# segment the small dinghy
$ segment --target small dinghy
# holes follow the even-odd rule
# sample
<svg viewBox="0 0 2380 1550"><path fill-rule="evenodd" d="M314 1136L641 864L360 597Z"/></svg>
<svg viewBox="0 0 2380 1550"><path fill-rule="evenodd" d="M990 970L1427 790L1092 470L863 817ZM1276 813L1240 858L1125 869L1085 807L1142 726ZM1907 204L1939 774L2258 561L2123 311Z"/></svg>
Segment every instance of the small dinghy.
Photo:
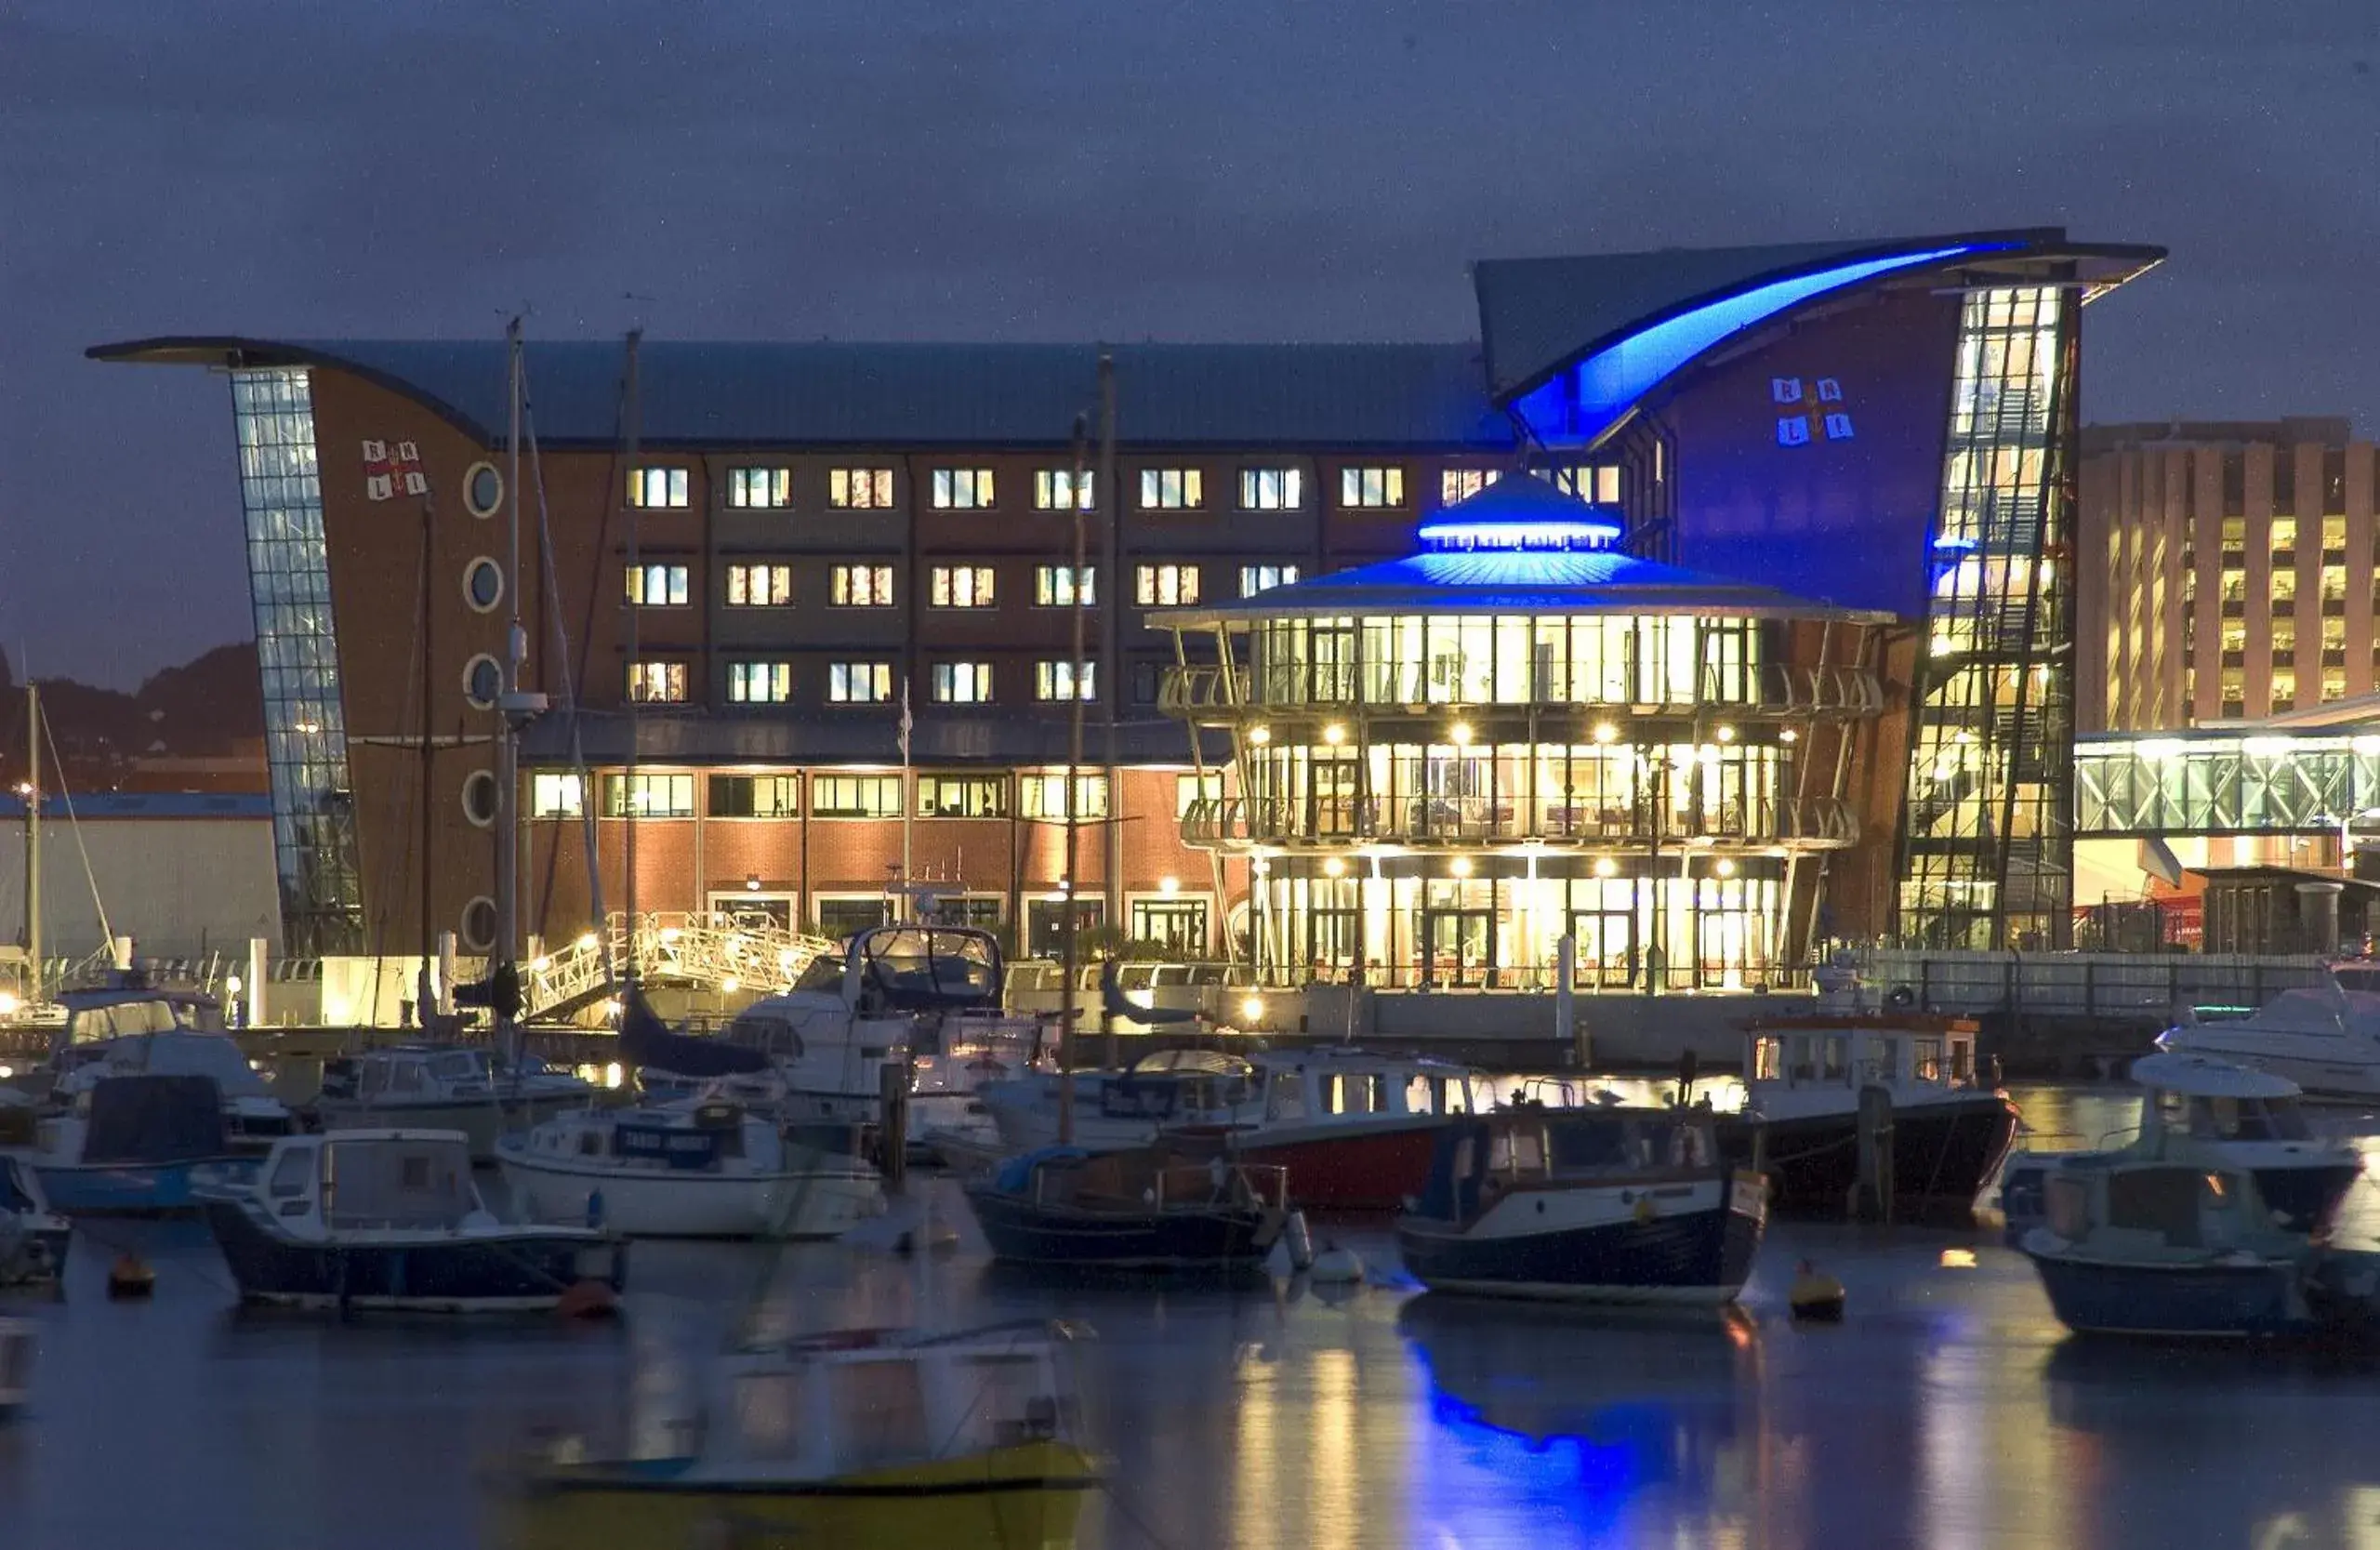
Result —
<svg viewBox="0 0 2380 1550"><path fill-rule="evenodd" d="M284 1138L262 1161L203 1169L192 1186L245 1301L297 1307L465 1313L551 1310L581 1281L596 1280L617 1292L625 1281L625 1245L601 1232L582 1227L504 1224L486 1210L470 1175L468 1139L459 1132L381 1128Z"/></svg>
<svg viewBox="0 0 2380 1550"><path fill-rule="evenodd" d="M1144 1269L1251 1266L1261 1263L1288 1219L1284 1170L1234 1164L1219 1155L1201 1159L1163 1145L1092 1154L1073 1146L1046 1148L1010 1159L988 1177L968 1185L965 1196L997 1259L1019 1264Z"/></svg>

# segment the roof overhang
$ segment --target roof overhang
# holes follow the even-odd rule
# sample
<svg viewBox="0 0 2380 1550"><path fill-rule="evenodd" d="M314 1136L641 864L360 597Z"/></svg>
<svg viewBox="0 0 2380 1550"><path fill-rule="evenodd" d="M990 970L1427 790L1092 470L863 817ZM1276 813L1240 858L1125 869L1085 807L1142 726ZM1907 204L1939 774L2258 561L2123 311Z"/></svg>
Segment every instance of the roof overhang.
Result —
<svg viewBox="0 0 2380 1550"><path fill-rule="evenodd" d="M165 336L94 346L85 351L87 358L99 362L192 365L224 370L242 370L298 367L332 369L346 372L398 395L417 402L465 434L484 444L493 444L501 433L453 404L427 391L416 382L314 344L230 336Z"/></svg>

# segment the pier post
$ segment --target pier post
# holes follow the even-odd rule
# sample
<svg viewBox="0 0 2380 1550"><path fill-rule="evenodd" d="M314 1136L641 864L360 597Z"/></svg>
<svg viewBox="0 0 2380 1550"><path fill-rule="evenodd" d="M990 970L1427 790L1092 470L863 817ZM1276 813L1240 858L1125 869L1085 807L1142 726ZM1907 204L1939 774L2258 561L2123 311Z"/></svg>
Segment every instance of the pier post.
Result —
<svg viewBox="0 0 2380 1550"><path fill-rule="evenodd" d="M889 1061L879 1066L879 1163L888 1195L900 1195L906 1190L906 1123L909 1082L906 1060L897 1062Z"/></svg>
<svg viewBox="0 0 2380 1550"><path fill-rule="evenodd" d="M1895 1190L1893 1160L1893 1106L1890 1089L1871 1083L1859 1089L1857 1126L1857 1174L1848 1206L1852 1218L1891 1223Z"/></svg>

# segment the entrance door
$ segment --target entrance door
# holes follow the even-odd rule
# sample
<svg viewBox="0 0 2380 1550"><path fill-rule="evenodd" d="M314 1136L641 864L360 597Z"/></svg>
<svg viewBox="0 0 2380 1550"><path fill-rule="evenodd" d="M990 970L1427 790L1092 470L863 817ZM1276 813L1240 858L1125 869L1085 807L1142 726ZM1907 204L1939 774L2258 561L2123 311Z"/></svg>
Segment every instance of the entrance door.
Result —
<svg viewBox="0 0 2380 1550"><path fill-rule="evenodd" d="M1317 702L1343 703L1354 700L1355 664L1355 634L1352 626L1316 624L1311 630L1311 698Z"/></svg>
<svg viewBox="0 0 2380 1550"><path fill-rule="evenodd" d="M1493 957L1493 912L1486 909L1425 909L1421 915L1421 937L1423 947L1422 983L1439 987L1484 986Z"/></svg>
<svg viewBox="0 0 2380 1550"><path fill-rule="evenodd" d="M790 894L774 894L738 890L714 893L709 896L710 912L741 925L787 932L792 930L795 917L794 899Z"/></svg>
<svg viewBox="0 0 2380 1550"><path fill-rule="evenodd" d="M1064 926L1067 911L1065 901L1034 897L1026 901L1026 956L1060 961L1064 955ZM1104 898L1085 896L1074 902L1078 934L1096 929L1104 921ZM1078 957L1087 963L1089 957L1078 945Z"/></svg>
<svg viewBox="0 0 2380 1550"><path fill-rule="evenodd" d="M1313 803L1308 831L1317 836L1342 837L1356 833L1358 764L1351 749L1343 753L1324 754L1319 750L1309 765Z"/></svg>
<svg viewBox="0 0 2380 1550"><path fill-rule="evenodd" d="M1633 917L1626 912L1576 910L1569 915L1569 930L1576 942L1577 983L1606 988L1623 988L1634 982L1638 966Z"/></svg>

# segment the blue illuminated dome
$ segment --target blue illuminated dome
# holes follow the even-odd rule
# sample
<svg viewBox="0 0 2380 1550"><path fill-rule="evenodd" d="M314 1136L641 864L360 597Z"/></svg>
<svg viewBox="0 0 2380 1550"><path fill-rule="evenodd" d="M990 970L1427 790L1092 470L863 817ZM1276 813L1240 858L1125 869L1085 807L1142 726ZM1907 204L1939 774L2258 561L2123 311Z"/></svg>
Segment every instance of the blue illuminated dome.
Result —
<svg viewBox="0 0 2380 1550"><path fill-rule="evenodd" d="M1622 512L1616 507L1595 505L1555 488L1536 476L1521 474L1497 480L1461 501L1441 510L1420 527L1418 537L1423 552L1443 553L1482 551L1552 552L1609 550L1619 543L1624 530Z"/></svg>

